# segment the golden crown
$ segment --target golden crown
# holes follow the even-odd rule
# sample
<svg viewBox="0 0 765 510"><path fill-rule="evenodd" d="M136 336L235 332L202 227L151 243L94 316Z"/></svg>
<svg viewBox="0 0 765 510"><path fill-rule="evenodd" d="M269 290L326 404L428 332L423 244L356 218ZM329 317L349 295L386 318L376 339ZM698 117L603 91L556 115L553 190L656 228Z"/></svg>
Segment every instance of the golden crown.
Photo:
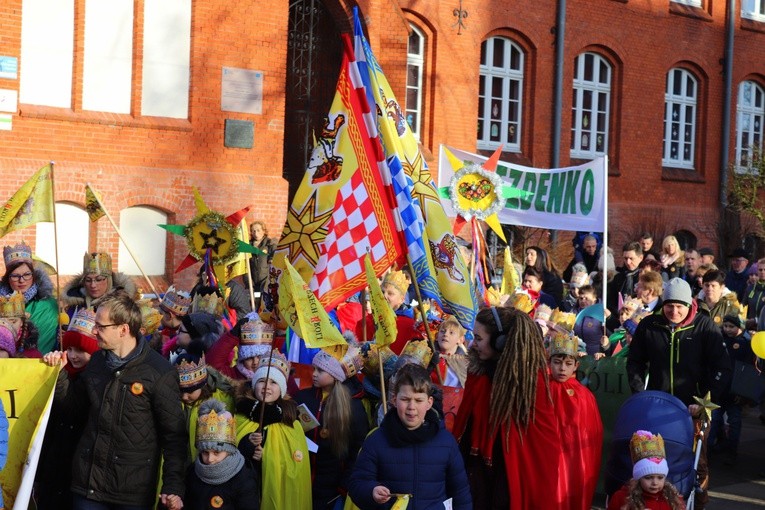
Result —
<svg viewBox="0 0 765 510"><path fill-rule="evenodd" d="M663 437L659 434L654 435L650 432L642 430L634 432L630 441L630 453L633 464L645 458L666 458Z"/></svg>
<svg viewBox="0 0 765 510"><path fill-rule="evenodd" d="M160 303L160 306L177 316L183 316L187 315L192 304L192 300L188 292L176 290L174 286L170 286L165 293Z"/></svg>
<svg viewBox="0 0 765 510"><path fill-rule="evenodd" d="M180 385L181 389L197 387L205 381L207 377L207 367L204 355L203 354L198 363L187 361L189 360L184 359L178 364L176 366L179 376Z"/></svg>
<svg viewBox="0 0 765 510"><path fill-rule="evenodd" d="M0 317L7 318L26 317L24 296L15 290L9 297L0 296Z"/></svg>
<svg viewBox="0 0 765 510"><path fill-rule="evenodd" d="M77 331L89 337L94 337L93 332L95 325L95 312L89 308L79 308L73 315L70 321L67 331Z"/></svg>
<svg viewBox="0 0 765 510"><path fill-rule="evenodd" d="M387 345L380 348L374 343L369 343L369 349L363 357L363 370L366 375L379 377L379 360L381 357L383 365L384 365L392 358L396 357L396 355ZM378 358L378 349L381 355Z"/></svg>
<svg viewBox="0 0 765 510"><path fill-rule="evenodd" d="M240 339L240 345L254 345L269 344L272 342L274 334L274 328L269 324L264 322L257 318L248 320L241 328Z"/></svg>
<svg viewBox="0 0 765 510"><path fill-rule="evenodd" d="M622 308L628 308L632 310L633 312L638 309L643 308L643 304L641 300L636 298L631 298L627 300L622 304Z"/></svg>
<svg viewBox="0 0 765 510"><path fill-rule="evenodd" d="M361 348L355 344L338 344L321 349L338 361L342 367L347 378L354 376L361 370L364 364L361 352Z"/></svg>
<svg viewBox="0 0 765 510"><path fill-rule="evenodd" d="M196 437L196 443L208 442L213 443L226 443L236 445L236 423L234 417L228 412L221 413L220 415L213 410L208 414L199 416L197 424Z"/></svg>
<svg viewBox="0 0 765 510"><path fill-rule="evenodd" d="M399 357L408 356L418 360L422 367L427 367L433 355L433 352L429 346L428 341L424 340L410 340L404 347Z"/></svg>
<svg viewBox="0 0 765 510"><path fill-rule="evenodd" d="M407 278L403 271L391 271L385 275L383 279L382 285L390 284L400 291L402 295L406 295L407 291L408 291L409 283Z"/></svg>
<svg viewBox="0 0 765 510"><path fill-rule="evenodd" d="M7 267L15 262L25 262L32 263L33 261L31 247L26 242L22 241L21 242L11 246L5 246L3 250L5 266Z"/></svg>
<svg viewBox="0 0 765 510"><path fill-rule="evenodd" d="M539 306L535 312L534 319L540 319L545 321L550 320L552 313L552 309L547 305L543 304Z"/></svg>
<svg viewBox="0 0 765 510"><path fill-rule="evenodd" d="M532 311L534 306L534 301L528 293L524 292L516 292L510 297L509 301L509 305L525 313L528 313Z"/></svg>
<svg viewBox="0 0 765 510"><path fill-rule="evenodd" d="M191 306L191 313L205 312L220 318L223 314L223 300L215 293L205 295L195 294Z"/></svg>
<svg viewBox="0 0 765 510"><path fill-rule="evenodd" d="M576 320L576 314L572 313L562 312L556 308L551 315L549 320L560 327L568 331L573 331Z"/></svg>
<svg viewBox="0 0 765 510"><path fill-rule="evenodd" d="M152 334L158 330L163 315L154 307L148 301L139 301L138 303L140 307L142 318L142 326L145 330L145 334Z"/></svg>
<svg viewBox="0 0 765 510"><path fill-rule="evenodd" d="M552 330L550 334L549 356L560 355L565 355L577 357L578 347L578 340L576 336L556 330Z"/></svg>
<svg viewBox="0 0 765 510"><path fill-rule="evenodd" d="M111 276L112 270L112 261L110 255L106 253L85 253L84 258L83 275L92 274Z"/></svg>

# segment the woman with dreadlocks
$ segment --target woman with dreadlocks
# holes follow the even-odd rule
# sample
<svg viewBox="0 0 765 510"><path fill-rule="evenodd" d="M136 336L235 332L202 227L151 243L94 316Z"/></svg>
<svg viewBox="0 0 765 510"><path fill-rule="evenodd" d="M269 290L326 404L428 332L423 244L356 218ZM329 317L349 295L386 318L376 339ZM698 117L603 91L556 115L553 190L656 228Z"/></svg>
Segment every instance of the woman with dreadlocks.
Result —
<svg viewBox="0 0 765 510"><path fill-rule="evenodd" d="M454 433L460 444L468 474L475 509L525 510L555 508L557 503L550 499L557 484L561 445L546 369L546 356L540 329L527 314L515 309L490 307L480 310L476 317L465 392L454 426Z"/></svg>

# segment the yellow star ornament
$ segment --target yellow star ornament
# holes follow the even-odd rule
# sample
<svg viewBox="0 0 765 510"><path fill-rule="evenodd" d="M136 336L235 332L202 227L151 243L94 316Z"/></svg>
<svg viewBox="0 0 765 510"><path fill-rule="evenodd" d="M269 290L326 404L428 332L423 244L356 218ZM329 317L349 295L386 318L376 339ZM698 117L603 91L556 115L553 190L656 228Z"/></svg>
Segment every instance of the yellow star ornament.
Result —
<svg viewBox="0 0 765 510"><path fill-rule="evenodd" d="M711 416L713 411L721 407L711 401L711 393L707 391L707 394L702 398L698 397L694 397L694 399L698 405L702 407L706 416L706 421L711 422Z"/></svg>

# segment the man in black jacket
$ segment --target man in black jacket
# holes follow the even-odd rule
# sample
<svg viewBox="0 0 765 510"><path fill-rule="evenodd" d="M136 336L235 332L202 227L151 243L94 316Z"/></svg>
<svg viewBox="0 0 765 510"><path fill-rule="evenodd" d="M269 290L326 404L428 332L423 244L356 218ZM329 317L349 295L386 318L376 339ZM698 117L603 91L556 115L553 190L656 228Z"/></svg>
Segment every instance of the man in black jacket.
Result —
<svg viewBox="0 0 765 510"><path fill-rule="evenodd" d="M104 298L97 310L94 329L100 350L94 353L90 362L77 380L71 385L63 370L58 378L55 396L69 412L88 415L86 425L75 452L72 475L72 488L75 510L109 510L125 507L147 510L155 506L160 457L164 463L162 468L161 501L171 510L181 510L188 443L185 420L181 405L177 371L145 342L140 340L141 312L130 296L121 291ZM43 359L48 365L67 364L66 353L52 351Z"/></svg>
<svg viewBox="0 0 765 510"><path fill-rule="evenodd" d="M694 401L694 397L703 397L710 391L712 402L719 402L730 381L731 365L720 330L707 315L699 313L687 282L678 278L674 278L667 283L663 296L662 313L649 316L642 320L635 331L627 359L627 370L630 387L634 393L645 389L663 391L674 395L687 405L697 427L705 411ZM706 498L707 472L706 465L706 440L704 442L697 472L703 490L696 500L696 508L703 508ZM646 371L648 375L647 389L645 383Z"/></svg>

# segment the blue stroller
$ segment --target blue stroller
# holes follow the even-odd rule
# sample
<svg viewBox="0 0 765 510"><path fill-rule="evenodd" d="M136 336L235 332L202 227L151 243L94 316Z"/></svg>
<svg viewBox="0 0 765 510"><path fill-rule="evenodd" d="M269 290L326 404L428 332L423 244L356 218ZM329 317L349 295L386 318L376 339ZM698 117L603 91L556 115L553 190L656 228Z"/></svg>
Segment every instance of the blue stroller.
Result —
<svg viewBox="0 0 765 510"><path fill-rule="evenodd" d="M630 456L629 443L633 433L638 430L647 430L661 435L664 441L669 472L668 480L675 485L686 501L688 510L693 510L694 491L696 484L696 468L698 459L694 452L694 429L692 419L686 406L677 398L667 393L659 391L645 391L636 394L627 399L619 410L613 432L610 453L604 472L604 490L610 497L632 478L632 464Z"/></svg>

